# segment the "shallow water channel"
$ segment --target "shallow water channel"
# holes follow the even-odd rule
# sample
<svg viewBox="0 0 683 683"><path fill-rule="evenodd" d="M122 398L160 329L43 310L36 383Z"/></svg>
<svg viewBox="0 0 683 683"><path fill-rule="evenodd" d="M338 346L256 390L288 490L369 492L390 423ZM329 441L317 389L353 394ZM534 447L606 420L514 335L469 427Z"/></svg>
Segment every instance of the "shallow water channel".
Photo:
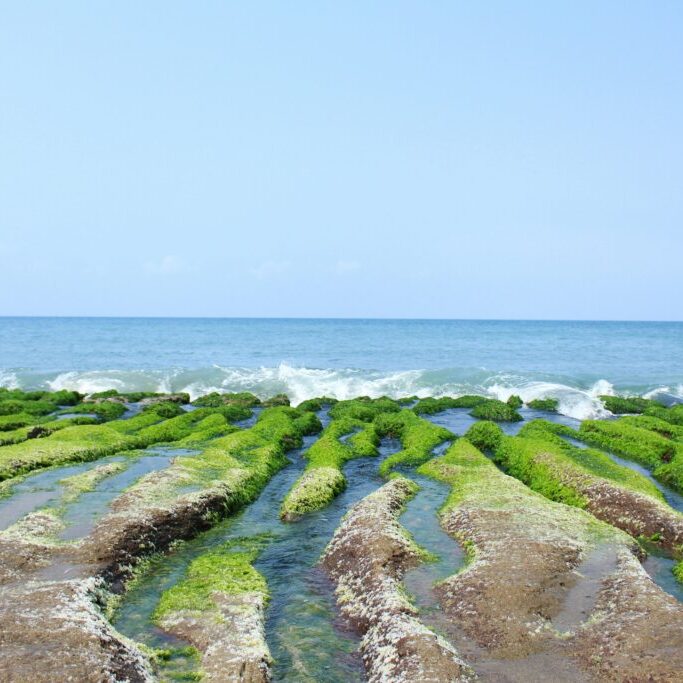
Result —
<svg viewBox="0 0 683 683"><path fill-rule="evenodd" d="M14 485L5 497L0 500L0 530L6 529L27 514L58 502L65 495L65 486L61 483L63 479L82 474L105 464L124 461L126 456L113 456L93 461L44 470L27 476L20 482Z"/></svg>
<svg viewBox="0 0 683 683"><path fill-rule="evenodd" d="M296 523L282 523L278 516L282 500L305 466L303 453L318 437L307 437L303 447L289 454L290 464L274 475L257 499L243 511L153 562L141 580L124 596L113 620L114 626L128 637L151 646L164 648L183 645L153 625L152 616L162 593L183 578L189 564L202 553L229 540L266 534L270 539L254 564L267 580L271 598L266 613L266 638L274 660L272 672L274 681L310 681L351 682L365 679L357 650L360 639L339 622L331 585L316 563L348 508L384 483L376 470L383 459L400 448L400 442L387 440L381 443L379 457L361 458L349 461L343 469L349 486L325 509L308 515ZM176 663L172 666L191 667L190 662Z"/></svg>
<svg viewBox="0 0 683 683"><path fill-rule="evenodd" d="M91 532L99 518L107 512L112 501L116 498L126 489L146 474L168 468L175 457L194 455L200 451L186 449L160 446L152 446L143 451L139 457L134 458L127 468L98 482L93 489L80 495L75 502L66 506L62 519L65 524L65 528L60 534L60 540L73 540L84 537Z"/></svg>
<svg viewBox="0 0 683 683"><path fill-rule="evenodd" d="M189 455L197 452L186 449L158 446L152 446L142 451L132 451L78 464L56 467L32 474L12 487L7 496L0 500L0 530L6 529L29 513L46 508L58 508L65 527L58 538L62 540L73 540L81 538L90 532L99 518L106 513L111 502L124 490L146 474L168 467L176 456ZM63 505L63 500L68 492L65 480L112 463L124 463L124 469L101 479L92 490L77 495L73 501Z"/></svg>
<svg viewBox="0 0 683 683"><path fill-rule="evenodd" d="M406 573L403 579L403 584L423 616L427 617L432 613L441 611L434 589L434 584L457 572L464 564L465 554L461 546L441 528L438 512L450 492L450 487L444 483L404 470L404 474L419 485L420 489L413 499L409 501L398 521L413 535L417 543L432 555L433 561L423 563Z"/></svg>
<svg viewBox="0 0 683 683"><path fill-rule="evenodd" d="M430 415L420 415L435 424L445 427L457 435L462 436L474 424L480 420L469 415L471 408L452 408ZM541 411L523 407L517 410L524 420L519 422L500 422L498 424L505 434L515 436L526 422L536 419L543 419L577 429L581 421L558 413Z"/></svg>

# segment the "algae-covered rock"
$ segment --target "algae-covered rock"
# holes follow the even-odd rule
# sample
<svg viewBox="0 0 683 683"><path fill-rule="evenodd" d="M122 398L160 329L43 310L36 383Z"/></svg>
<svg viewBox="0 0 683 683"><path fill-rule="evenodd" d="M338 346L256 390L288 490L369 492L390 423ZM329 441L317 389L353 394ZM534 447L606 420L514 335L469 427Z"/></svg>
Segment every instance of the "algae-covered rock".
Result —
<svg viewBox="0 0 683 683"><path fill-rule="evenodd" d="M529 401L527 404L528 407L535 410L549 412L557 412L559 401L554 398L539 398Z"/></svg>

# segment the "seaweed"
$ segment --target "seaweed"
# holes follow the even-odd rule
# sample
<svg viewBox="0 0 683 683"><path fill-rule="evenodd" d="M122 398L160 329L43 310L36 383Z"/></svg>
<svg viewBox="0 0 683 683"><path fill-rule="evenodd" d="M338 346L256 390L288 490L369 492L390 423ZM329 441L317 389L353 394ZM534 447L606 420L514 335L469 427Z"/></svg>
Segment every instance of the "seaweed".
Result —
<svg viewBox="0 0 683 683"><path fill-rule="evenodd" d="M500 422L512 422L523 421L521 415L510 405L496 399L488 399L488 400L474 407L470 415L478 419L488 420Z"/></svg>
<svg viewBox="0 0 683 683"><path fill-rule="evenodd" d="M420 399L412 410L417 414L427 414L429 415L438 413L448 409L463 408L474 408L479 405L488 401L487 397L475 395L466 395L455 398L449 397L432 398L431 397Z"/></svg>
<svg viewBox="0 0 683 683"><path fill-rule="evenodd" d="M616 396L602 395L599 397L606 409L615 414L639 413L643 413L649 408L655 406L662 406L658 402L639 397L624 397Z"/></svg>
<svg viewBox="0 0 683 683"><path fill-rule="evenodd" d="M453 434L448 430L419 417L412 410L404 409L400 413L379 415L374 422L379 435L401 439L402 450L389 456L381 464L379 470L383 476L388 476L394 467L401 466L408 466L413 467L421 464L430 458L434 449L445 441L453 438Z"/></svg>
<svg viewBox="0 0 683 683"><path fill-rule="evenodd" d="M528 407L535 410L549 412L557 412L559 401L554 398L539 398L529 401L527 404Z"/></svg>

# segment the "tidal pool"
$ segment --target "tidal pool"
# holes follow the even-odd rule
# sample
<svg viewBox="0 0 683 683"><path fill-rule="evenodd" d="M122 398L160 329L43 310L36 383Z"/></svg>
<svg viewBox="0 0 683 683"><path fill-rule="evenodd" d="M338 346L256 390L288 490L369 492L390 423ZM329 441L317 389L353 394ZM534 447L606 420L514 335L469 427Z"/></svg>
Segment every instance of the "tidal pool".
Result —
<svg viewBox="0 0 683 683"><path fill-rule="evenodd" d="M200 451L187 449L159 446L152 446L143 451L138 457L134 458L129 466L121 472L105 478L96 485L93 490L83 493L72 503L67 505L62 516L66 528L60 533L59 538L63 540L73 540L84 537L91 532L99 518L107 512L112 501L144 475L167 468L176 457L194 455Z"/></svg>
<svg viewBox="0 0 683 683"><path fill-rule="evenodd" d="M65 486L61 483L63 479L76 475L82 474L104 464L126 460L124 456L111 456L106 458L73 465L57 467L30 474L11 488L7 495L0 500L0 530L4 530L27 514L42 508L56 504L65 495Z"/></svg>
<svg viewBox="0 0 683 683"><path fill-rule="evenodd" d="M430 617L430 613L442 611L434 591L434 585L459 571L465 560L465 553L460 545L441 528L438 512L450 492L450 487L443 483L405 470L406 475L420 486L420 490L408 503L398 521L413 535L417 543L433 556L433 561L426 562L407 572L403 580L403 584L419 609L422 616ZM434 455L440 455L437 450Z"/></svg>

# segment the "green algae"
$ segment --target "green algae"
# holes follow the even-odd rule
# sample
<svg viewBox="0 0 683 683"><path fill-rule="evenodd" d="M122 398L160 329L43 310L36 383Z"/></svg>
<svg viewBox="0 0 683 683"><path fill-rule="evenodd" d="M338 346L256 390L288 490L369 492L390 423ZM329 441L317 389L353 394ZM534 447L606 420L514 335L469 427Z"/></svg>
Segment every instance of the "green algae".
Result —
<svg viewBox="0 0 683 683"><path fill-rule="evenodd" d="M154 444L175 442L190 434L198 422L214 412L209 409L202 409L165 420L155 411L151 410L128 420L115 421L94 425L70 425L56 429L45 438L25 440L0 448L0 481L40 468L58 465L73 461L93 460L120 451L146 447Z"/></svg>
<svg viewBox="0 0 683 683"><path fill-rule="evenodd" d="M312 511L325 507L346 488L346 479L342 471L343 464L353 458L376 455L379 441L388 431L378 426L381 419L390 415L398 415L401 408L397 401L384 397L375 399L361 397L356 399L334 402L328 412L332 420L319 439L305 454L307 465L303 473L286 496L281 506L280 515L284 521L293 521ZM417 420L416 416L410 411L404 411Z"/></svg>
<svg viewBox="0 0 683 683"><path fill-rule="evenodd" d="M387 397L381 397L376 399L372 399L368 397L361 397L351 400L339 401L330 408L329 414L332 419L347 418L352 418L366 422L372 421L379 415L385 413L397 412L401 410L400 404L396 401Z"/></svg>
<svg viewBox="0 0 683 683"><path fill-rule="evenodd" d="M613 452L640 463L652 471L654 477L675 489L683 492L683 443L672 440L655 431L637 426L623 418L615 421L584 421L579 430L579 438L588 443Z"/></svg>
<svg viewBox="0 0 683 683"><path fill-rule="evenodd" d="M167 472L175 474L175 478L165 483L162 489L155 487L143 493L145 500L153 497L174 498L179 490L190 486L197 489L204 489L214 486L226 487L225 511L234 511L254 498L272 475L286 463L285 452L301 445L303 436L316 432L321 426L317 416L311 413L303 413L288 407L274 407L263 410L254 426L245 430L235 429L226 435L212 440L197 455L177 458L175 463ZM199 423L200 433L206 428Z"/></svg>
<svg viewBox="0 0 683 683"><path fill-rule="evenodd" d="M200 555L191 562L183 579L162 594L152 619L158 624L164 617L182 611L205 612L219 612L214 597L215 593L234 595L249 593L258 593L267 598L268 590L265 578L252 566L267 539L267 536L233 539Z"/></svg>
<svg viewBox="0 0 683 683"><path fill-rule="evenodd" d="M661 406L658 402L639 397L623 397L617 396L601 395L600 399L607 410L615 414L642 413L649 408L653 406Z"/></svg>
<svg viewBox="0 0 683 683"><path fill-rule="evenodd" d="M645 414L650 416L659 418L674 425L683 426L683 404L677 404L667 408L659 405L651 406L645 411Z"/></svg>
<svg viewBox="0 0 683 683"><path fill-rule="evenodd" d="M498 425L490 421L482 421L471 426L466 433L466 438L477 448L483 452L492 452L496 450L504 434Z"/></svg>
<svg viewBox="0 0 683 683"><path fill-rule="evenodd" d="M233 406L240 406L248 408L254 407L261 404L260 399L253 394L248 392L230 393L225 393L211 392L192 401L192 405L199 407L216 407L232 405Z"/></svg>
<svg viewBox="0 0 683 683"><path fill-rule="evenodd" d="M396 466L417 466L428 460L432 455L432 451L443 442L453 438L453 434L448 430L419 417L411 410L405 409L398 413L379 415L375 421L375 426L380 437L388 436L400 439L403 449L385 459L380 466L379 471L382 476L388 476Z"/></svg>
<svg viewBox="0 0 683 683"><path fill-rule="evenodd" d="M522 417L513 406L496 399L489 399L484 402L476 406L471 410L470 415L478 419L495 421L500 422L513 422L522 421Z"/></svg>
<svg viewBox="0 0 683 683"><path fill-rule="evenodd" d="M490 423L483 428L484 422L473 425L466 436L492 452L494 460L508 473L548 499L582 509L588 506L589 501L582 491L583 487L606 482L621 488L649 497L661 505L668 507L661 491L645 476L629 468L618 464L602 451L578 448L562 439L559 434L575 437L577 433L571 428L542 420L535 420L524 425L516 437L505 436L498 426ZM645 539L638 535L637 539L645 549L661 542L661 533ZM635 536L625 509L623 523L615 523L619 527ZM683 559L675 565L673 572L677 579L683 582ZM675 557L681 557L683 548L670 549ZM611 520L605 519L605 524L615 524ZM678 513L670 509L671 516ZM494 428L499 434L493 434Z"/></svg>
<svg viewBox="0 0 683 683"><path fill-rule="evenodd" d="M655 416L647 415L633 415L620 418L620 423L635 426L655 432L666 438L679 441L683 441L683 426L679 426Z"/></svg>
<svg viewBox="0 0 683 683"><path fill-rule="evenodd" d="M623 532L575 507L558 505L517 479L502 472L466 436L455 441L442 457L432 459L418 468L418 473L444 482L451 487L451 491L440 511L441 517L457 508L475 508L506 511L517 518L529 534L542 533L549 521L547 515L552 514L554 528L561 529L576 539L582 538L592 544L626 538ZM459 531L453 535L462 543L468 557L468 561L463 571L477 558L479 550L476 539L467 531Z"/></svg>
<svg viewBox="0 0 683 683"><path fill-rule="evenodd" d="M565 474L569 475L571 471L587 474L597 478L607 480L619 486L647 495L660 501L664 501L663 494L647 477L629 468L616 463L609 455L599 450L579 448L559 437L558 433L574 437L579 435L569 427L542 420L534 420L524 425L517 436L521 439L529 438L538 440L544 444L544 453L550 454L566 469Z"/></svg>
<svg viewBox="0 0 683 683"><path fill-rule="evenodd" d="M264 407L283 406L289 406L290 402L289 397L285 394L281 393L273 396L263 401L262 404Z"/></svg>
<svg viewBox="0 0 683 683"><path fill-rule="evenodd" d="M448 409L463 408L473 408L489 401L486 397L474 395L465 395L457 398L447 397L433 398L431 397L420 399L413 408L414 412L419 415L424 414L432 415Z"/></svg>
<svg viewBox="0 0 683 683"><path fill-rule="evenodd" d="M342 417L332 420L320 437L305 453L307 464L304 472L294 484L282 503L280 517L285 520L290 521L297 519L303 515L324 507L346 487L346 480L342 472L343 464L353 458L377 454L379 439L373 424L366 424L359 420L351 417ZM351 435L347 443L343 443L340 438Z"/></svg>
<svg viewBox="0 0 683 683"><path fill-rule="evenodd" d="M534 399L528 402L527 405L529 408L540 411L551 412L557 412L559 401L553 398L545 398L541 399Z"/></svg>
<svg viewBox="0 0 683 683"><path fill-rule="evenodd" d="M488 459L466 438L458 438L441 458L431 460L423 464L417 469L417 473L437 480L449 485L452 488L439 513L443 514L458 506L466 499L472 497L485 501L486 507L500 507L508 498L501 499L501 490L500 484L502 475L492 462ZM475 553L473 543L469 541L464 547L471 560Z"/></svg>
<svg viewBox="0 0 683 683"><path fill-rule="evenodd" d="M152 411L162 418L166 419L180 415L184 413L183 408L178 403L171 401L163 401L161 402L144 406L142 410L143 412Z"/></svg>
<svg viewBox="0 0 683 683"><path fill-rule="evenodd" d="M36 423L36 416L26 413L13 413L0 416L0 431L9 431L16 430L22 427L28 426Z"/></svg>
<svg viewBox="0 0 683 683"><path fill-rule="evenodd" d="M71 461L96 459L101 456L135 447L137 442L131 437L120 434L104 425L70 426L60 430L43 439L25 441L3 447L0 451L0 481L38 468L60 464Z"/></svg>
<svg viewBox="0 0 683 683"><path fill-rule="evenodd" d="M74 414L83 413L96 415L102 421L108 421L117 419L123 416L126 412L127 408L123 403L108 401L104 401L96 403L83 403L73 407L64 410L64 414Z"/></svg>
<svg viewBox="0 0 683 683"><path fill-rule="evenodd" d="M506 404L514 410L516 410L523 407L524 403L520 396L512 394L507 400Z"/></svg>
<svg viewBox="0 0 683 683"><path fill-rule="evenodd" d="M381 437L377 429L374 424L366 425L357 432L351 435L348 441L353 451L355 457L367 457L377 455Z"/></svg>
<svg viewBox="0 0 683 683"><path fill-rule="evenodd" d="M305 400L297 406L298 409L304 411L317 412L326 407L329 407L337 403L337 399L324 396L319 398L313 398Z"/></svg>
<svg viewBox="0 0 683 683"><path fill-rule="evenodd" d="M199 445L203 444L207 441L226 435L236 430L237 428L227 423L225 418L220 414L212 414L198 421L190 433L178 440L174 442L175 445L183 447Z"/></svg>
<svg viewBox="0 0 683 683"><path fill-rule="evenodd" d="M560 451L547 441L532 438L510 437L503 436L494 452L494 460L500 464L508 474L523 482L533 490L554 501L580 508L586 508L588 499L578 490L568 482L576 473L571 466L571 460L563 455ZM544 459L538 458L539 454L546 455Z"/></svg>

